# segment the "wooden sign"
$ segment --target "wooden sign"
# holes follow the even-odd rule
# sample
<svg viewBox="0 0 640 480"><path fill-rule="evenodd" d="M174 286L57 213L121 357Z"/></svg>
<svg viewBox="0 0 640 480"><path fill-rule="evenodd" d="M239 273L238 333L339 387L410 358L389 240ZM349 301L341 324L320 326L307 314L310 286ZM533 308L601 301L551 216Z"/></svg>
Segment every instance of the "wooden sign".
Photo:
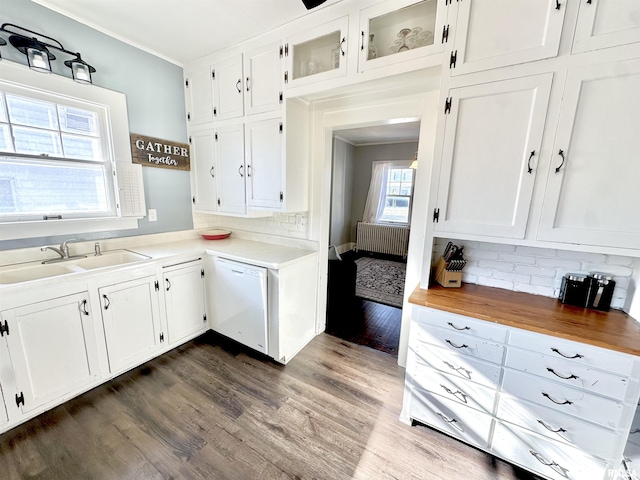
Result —
<svg viewBox="0 0 640 480"><path fill-rule="evenodd" d="M177 170L190 170L189 145L159 139L136 134L131 134L132 162L146 166L176 169Z"/></svg>

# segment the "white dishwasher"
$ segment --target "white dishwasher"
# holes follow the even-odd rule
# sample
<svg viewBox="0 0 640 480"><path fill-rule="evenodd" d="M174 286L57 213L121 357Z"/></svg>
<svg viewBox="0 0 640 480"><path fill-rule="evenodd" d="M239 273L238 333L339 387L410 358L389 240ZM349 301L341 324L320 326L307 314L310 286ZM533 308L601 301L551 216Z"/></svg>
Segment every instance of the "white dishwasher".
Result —
<svg viewBox="0 0 640 480"><path fill-rule="evenodd" d="M213 313L212 326L213 330L263 353L268 355L268 321L267 298L267 269L222 258L216 258L215 267L215 273L216 279L213 291Z"/></svg>

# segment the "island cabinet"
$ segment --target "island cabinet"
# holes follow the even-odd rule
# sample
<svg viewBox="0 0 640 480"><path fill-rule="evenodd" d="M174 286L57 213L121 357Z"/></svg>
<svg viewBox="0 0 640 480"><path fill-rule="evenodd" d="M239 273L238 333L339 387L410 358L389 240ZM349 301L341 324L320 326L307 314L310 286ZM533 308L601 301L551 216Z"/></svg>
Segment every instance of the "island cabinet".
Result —
<svg viewBox="0 0 640 480"><path fill-rule="evenodd" d="M101 309L110 373L119 373L156 356L165 341L165 333L161 327L161 320L159 306L159 282L155 274L100 287L98 293L102 303Z"/></svg>
<svg viewBox="0 0 640 480"><path fill-rule="evenodd" d="M402 421L425 424L548 479L597 480L613 478L635 459L640 464L639 447L632 441L637 429L633 424L640 393L640 329L635 320L620 312L604 313L563 305L553 299L465 284L461 289L433 288L425 291L418 289L411 295L412 308Z"/></svg>
<svg viewBox="0 0 640 480"><path fill-rule="evenodd" d="M71 292L63 296L49 295L46 289L39 292L40 301L17 306L0 312L2 335L0 341L7 350L10 361L10 368L4 361L1 367L4 378L14 378L15 388L11 391L2 387L6 403L13 402L12 409L24 414L64 397L69 397L96 381L100 375L93 318L98 313L90 301L89 291L83 290ZM13 375L4 376L7 372Z"/></svg>
<svg viewBox="0 0 640 480"><path fill-rule="evenodd" d="M489 0L473 0L458 3L457 24L449 65L452 76L473 72L529 62L557 56L565 17L566 5L555 0L521 0L516 2Z"/></svg>

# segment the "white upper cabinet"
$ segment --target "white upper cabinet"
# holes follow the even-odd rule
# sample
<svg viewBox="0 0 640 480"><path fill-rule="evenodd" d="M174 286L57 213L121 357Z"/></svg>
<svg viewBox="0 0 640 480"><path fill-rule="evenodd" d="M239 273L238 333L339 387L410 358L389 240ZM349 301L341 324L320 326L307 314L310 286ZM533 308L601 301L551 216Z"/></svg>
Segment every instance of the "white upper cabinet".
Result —
<svg viewBox="0 0 640 480"><path fill-rule="evenodd" d="M569 70L553 152L555 159L549 171L538 236L540 240L640 249L640 163L637 156L640 151L640 59L609 64L588 66Z"/></svg>
<svg viewBox="0 0 640 480"><path fill-rule="evenodd" d="M572 53L579 53L604 48L640 42L640 2L636 0L580 0L580 6L573 44Z"/></svg>
<svg viewBox="0 0 640 480"><path fill-rule="evenodd" d="M10 330L5 334L18 392L4 392L8 402L15 401L24 414L40 406L76 392L99 378L98 358L94 325L87 291L27 305L2 312L0 318Z"/></svg>
<svg viewBox="0 0 640 480"><path fill-rule="evenodd" d="M518 238L524 238L537 167L552 79L550 73L459 88L450 90L445 113L451 111L446 116L442 152L442 163L438 190L436 231Z"/></svg>
<svg viewBox="0 0 640 480"><path fill-rule="evenodd" d="M227 213L246 214L245 182L246 170L244 156L244 134L243 123L220 128L216 132L217 182L219 212Z"/></svg>
<svg viewBox="0 0 640 480"><path fill-rule="evenodd" d="M249 208L280 210L284 200L283 169L284 158L283 153L283 120L279 117L255 122L250 122L245 125L246 137L245 150L246 154L247 200Z"/></svg>
<svg viewBox="0 0 640 480"><path fill-rule="evenodd" d="M286 60L286 69L284 75L285 87L293 87L330 79L346 75L347 65L347 52L348 18L346 16L333 21L288 37L284 47L284 56Z"/></svg>
<svg viewBox="0 0 640 480"><path fill-rule="evenodd" d="M194 131L189 136L191 148L190 160L191 164L192 201L194 209L204 211L213 212L217 211L216 165L215 158L215 134L213 130L207 129L208 130Z"/></svg>
<svg viewBox="0 0 640 480"><path fill-rule="evenodd" d="M559 2L555 0L471 0L458 3L458 17L455 40L450 64L452 68L451 74L456 75L528 62L557 56L566 8L565 1Z"/></svg>
<svg viewBox="0 0 640 480"><path fill-rule="evenodd" d="M279 54L279 45L273 44L244 52L245 93L245 107L247 115L255 114L278 109L282 101L281 76L281 62Z"/></svg>
<svg viewBox="0 0 640 480"><path fill-rule="evenodd" d="M426 0L418 2L414 0L395 0L381 3L361 10L360 19L358 71L362 72L374 68L385 67L400 62L404 62L444 51L444 43L448 34L448 25L445 25L448 7L446 5L449 0Z"/></svg>
<svg viewBox="0 0 640 480"><path fill-rule="evenodd" d="M208 123L212 121L214 115L213 92L213 73L210 66L206 65L186 71L185 76L185 86L187 110L187 125L190 126Z"/></svg>
<svg viewBox="0 0 640 480"><path fill-rule="evenodd" d="M242 54L238 54L230 58L214 63L213 72L214 84L214 116L216 120L220 120L239 117L244 114L244 98L243 91L244 87L243 64Z"/></svg>
<svg viewBox="0 0 640 480"><path fill-rule="evenodd" d="M102 304L102 317L109 361L109 368L111 373L116 373L127 369L134 365L139 364L153 357L164 341L164 334L161 330L160 321L157 277L154 275L99 288L99 293Z"/></svg>

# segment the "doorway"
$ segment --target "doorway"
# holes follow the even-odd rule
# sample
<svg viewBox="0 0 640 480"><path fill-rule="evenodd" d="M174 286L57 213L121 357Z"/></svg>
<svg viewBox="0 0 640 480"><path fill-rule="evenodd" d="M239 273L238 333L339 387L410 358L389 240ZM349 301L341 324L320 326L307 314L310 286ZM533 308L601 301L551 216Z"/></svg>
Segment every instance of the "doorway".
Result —
<svg viewBox="0 0 640 480"><path fill-rule="evenodd" d="M334 130L333 139L329 249L327 284L326 332L343 339L397 356L402 318L402 306L415 171L411 167L418 148L420 122L414 119L364 127Z"/></svg>

